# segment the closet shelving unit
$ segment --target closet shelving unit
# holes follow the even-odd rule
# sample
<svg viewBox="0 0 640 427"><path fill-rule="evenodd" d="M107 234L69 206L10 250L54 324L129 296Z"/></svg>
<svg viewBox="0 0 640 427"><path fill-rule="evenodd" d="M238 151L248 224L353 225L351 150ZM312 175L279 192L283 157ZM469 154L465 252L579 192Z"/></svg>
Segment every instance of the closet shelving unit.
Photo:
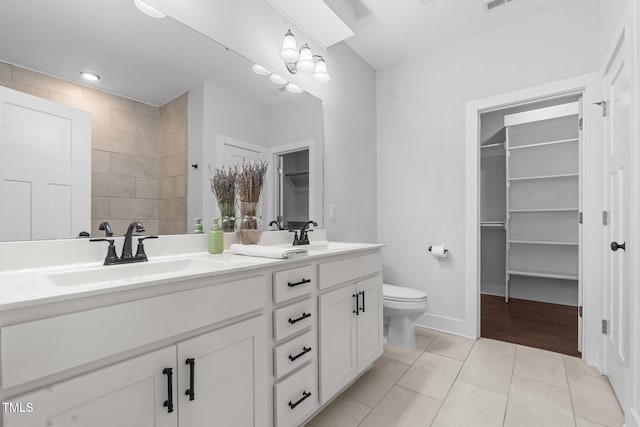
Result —
<svg viewBox="0 0 640 427"><path fill-rule="evenodd" d="M580 207L579 191L580 185L580 167L579 102L573 102L504 116L507 140L505 144L506 158L506 249L505 302L509 301L510 282L516 277L531 277L541 279L572 281L578 286L579 274L579 234L578 215Z"/></svg>

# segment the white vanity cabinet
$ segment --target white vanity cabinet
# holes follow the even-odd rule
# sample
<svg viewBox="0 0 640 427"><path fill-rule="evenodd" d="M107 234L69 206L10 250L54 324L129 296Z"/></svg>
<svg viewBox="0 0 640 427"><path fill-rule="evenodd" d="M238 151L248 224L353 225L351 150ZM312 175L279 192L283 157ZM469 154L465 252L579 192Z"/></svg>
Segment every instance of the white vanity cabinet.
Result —
<svg viewBox="0 0 640 427"><path fill-rule="evenodd" d="M273 287L274 317L273 330L274 334L273 365L274 383L273 387L274 423L275 427L295 427L318 408L317 377L316 299L315 294L317 283L316 265L312 264L274 272L273 277Z"/></svg>
<svg viewBox="0 0 640 427"><path fill-rule="evenodd" d="M233 325L177 344L178 364L178 395L179 411L178 424L182 426L195 427L215 425L245 427L266 427L269 423L264 415L267 410L267 367L265 357L266 328L264 315Z"/></svg>
<svg viewBox="0 0 640 427"><path fill-rule="evenodd" d="M177 413L175 406L171 414L163 404L168 401L168 373L167 369L171 369L173 402L177 401L177 391L175 387L176 366L175 347L169 347L122 362L32 393L9 400L19 405L25 412L3 411L4 427L59 427L70 426L113 427L177 427Z"/></svg>
<svg viewBox="0 0 640 427"><path fill-rule="evenodd" d="M137 357L11 400L24 406L29 402L34 410L30 413L4 412L4 427L47 427L51 426L132 427L210 426L213 419L220 426L264 427L268 425L264 416L267 405L266 387L267 371L264 355L266 334L264 316L258 317L199 336L142 356Z"/></svg>
<svg viewBox="0 0 640 427"><path fill-rule="evenodd" d="M383 351L382 298L382 276L378 274L320 295L319 300L320 374L320 404L326 403L377 359Z"/></svg>

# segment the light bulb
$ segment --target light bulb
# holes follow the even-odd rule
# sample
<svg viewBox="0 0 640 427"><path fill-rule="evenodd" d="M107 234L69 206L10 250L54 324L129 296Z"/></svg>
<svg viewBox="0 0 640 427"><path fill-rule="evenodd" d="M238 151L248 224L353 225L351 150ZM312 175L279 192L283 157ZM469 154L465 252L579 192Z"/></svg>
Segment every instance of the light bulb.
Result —
<svg viewBox="0 0 640 427"><path fill-rule="evenodd" d="M286 90L291 93L298 94L303 92L303 90L298 86L292 83L288 83L286 86Z"/></svg>
<svg viewBox="0 0 640 427"><path fill-rule="evenodd" d="M314 70L315 65L313 59L311 50L309 46L305 43L300 50L300 54L299 59L297 63L297 69L304 72L310 72Z"/></svg>
<svg viewBox="0 0 640 427"><path fill-rule="evenodd" d="M315 69L313 75L313 79L320 84L324 84L330 82L330 76L328 72L326 63L321 56L316 63Z"/></svg>
<svg viewBox="0 0 640 427"><path fill-rule="evenodd" d="M295 38L291 30L288 30L284 37L283 42L281 53L281 57L284 61L289 62L294 62L298 60L299 54L298 52Z"/></svg>
<svg viewBox="0 0 640 427"><path fill-rule="evenodd" d="M94 73L86 71L82 71L81 73L80 71L81 76L86 80L93 82L100 80L100 76Z"/></svg>
<svg viewBox="0 0 640 427"><path fill-rule="evenodd" d="M269 77L270 81L275 84L279 85L283 85L288 83L288 81L276 74L271 74Z"/></svg>
<svg viewBox="0 0 640 427"><path fill-rule="evenodd" d="M134 0L135 6L143 13L151 17L156 18L165 18L167 15L164 13L141 0Z"/></svg>
<svg viewBox="0 0 640 427"><path fill-rule="evenodd" d="M258 64L254 64L252 68L253 72L254 72L257 74L266 76L267 75L271 74L271 72L262 66Z"/></svg>

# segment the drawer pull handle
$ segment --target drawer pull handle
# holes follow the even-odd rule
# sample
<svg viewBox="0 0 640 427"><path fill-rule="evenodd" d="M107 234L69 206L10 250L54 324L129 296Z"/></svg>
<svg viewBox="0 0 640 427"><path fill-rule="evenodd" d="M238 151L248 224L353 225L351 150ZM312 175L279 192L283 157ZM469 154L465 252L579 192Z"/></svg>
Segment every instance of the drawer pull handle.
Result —
<svg viewBox="0 0 640 427"><path fill-rule="evenodd" d="M189 377L190 379L190 383L189 388L185 391L185 395L189 396L189 400L192 401L195 399L195 383L194 385L195 379L195 359L193 358L188 358L185 360L185 364L190 366L189 367L190 373Z"/></svg>
<svg viewBox="0 0 640 427"><path fill-rule="evenodd" d="M311 282L311 279L304 279L304 277L301 281L297 282L288 282L288 287L294 287L300 285L306 284Z"/></svg>
<svg viewBox="0 0 640 427"><path fill-rule="evenodd" d="M311 313L307 313L303 312L303 314L299 317L295 319L288 318L288 322L292 325L298 322L307 318L311 317Z"/></svg>
<svg viewBox="0 0 640 427"><path fill-rule="evenodd" d="M173 404L172 381L172 368L166 368L161 372L165 375L167 375L168 391L168 399L163 402L163 406L167 408L167 413L172 413L174 408L173 409Z"/></svg>
<svg viewBox="0 0 640 427"><path fill-rule="evenodd" d="M352 297L355 298L355 308L353 311L354 314L359 315L359 294L353 294Z"/></svg>
<svg viewBox="0 0 640 427"><path fill-rule="evenodd" d="M291 362L292 362L304 355L312 350L312 348L308 347L304 346L306 347L303 347L303 351L298 354L294 356L290 355L288 357Z"/></svg>
<svg viewBox="0 0 640 427"><path fill-rule="evenodd" d="M365 310L365 291L361 291L359 292L362 296L362 306L361 310L364 314Z"/></svg>
<svg viewBox="0 0 640 427"><path fill-rule="evenodd" d="M306 399L311 396L311 392L309 392L303 391L303 397L294 403L291 402L291 401L287 404L289 405L291 409L295 409L295 407L296 407Z"/></svg>

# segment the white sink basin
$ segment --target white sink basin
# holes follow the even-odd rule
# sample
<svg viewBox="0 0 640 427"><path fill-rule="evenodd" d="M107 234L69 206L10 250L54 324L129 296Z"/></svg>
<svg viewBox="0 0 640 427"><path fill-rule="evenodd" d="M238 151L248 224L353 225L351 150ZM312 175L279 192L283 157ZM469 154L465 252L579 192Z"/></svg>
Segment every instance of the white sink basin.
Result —
<svg viewBox="0 0 640 427"><path fill-rule="evenodd" d="M146 262L108 266L48 274L46 277L57 286L74 286L119 281L130 283L153 280L174 275L178 276L182 274L194 274L229 267L228 263L213 260L191 259L181 259L155 262Z"/></svg>

